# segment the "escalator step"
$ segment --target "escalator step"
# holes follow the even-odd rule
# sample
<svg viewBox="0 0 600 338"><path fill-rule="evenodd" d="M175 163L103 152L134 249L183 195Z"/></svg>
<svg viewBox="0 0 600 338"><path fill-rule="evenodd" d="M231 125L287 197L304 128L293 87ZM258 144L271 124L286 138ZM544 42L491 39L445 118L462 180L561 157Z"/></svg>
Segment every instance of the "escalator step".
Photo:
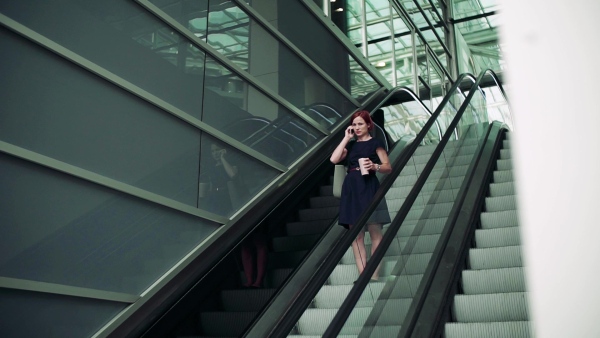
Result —
<svg viewBox="0 0 600 338"><path fill-rule="evenodd" d="M500 159L511 159L512 157L511 153L509 149L501 149L500 152Z"/></svg>
<svg viewBox="0 0 600 338"><path fill-rule="evenodd" d="M471 269L490 269L499 268L522 267L523 265L521 255L521 246L508 246L510 247L488 248L484 248L480 249L476 248L469 250L469 262Z"/></svg>
<svg viewBox="0 0 600 338"><path fill-rule="evenodd" d="M317 220L319 221L297 222L290 222L286 224L286 230L287 234L291 236L311 234L321 234L331 225L332 221L330 220Z"/></svg>
<svg viewBox="0 0 600 338"><path fill-rule="evenodd" d="M491 212L503 211L512 210L516 210L516 195L505 195L507 196L491 197L485 197L485 207L486 211Z"/></svg>
<svg viewBox="0 0 600 338"><path fill-rule="evenodd" d="M255 318L258 312L201 312L199 315L199 319L203 334L206 336L225 337L239 337Z"/></svg>
<svg viewBox="0 0 600 338"><path fill-rule="evenodd" d="M513 292L525 292L525 284L524 271L522 267L515 267L513 268L492 269L480 270L464 270L462 273L462 280L463 292L468 295L479 294L504 293Z"/></svg>
<svg viewBox="0 0 600 338"><path fill-rule="evenodd" d="M321 234L310 234L306 235L291 236L281 237L276 237L272 239L271 246L274 252L278 252L289 251L308 250L312 248L316 242L321 238Z"/></svg>
<svg viewBox="0 0 600 338"><path fill-rule="evenodd" d="M512 170L512 160L510 159L501 159L497 160L497 170Z"/></svg>
<svg viewBox="0 0 600 338"><path fill-rule="evenodd" d="M493 183L513 182L514 181L513 176L513 171L511 170L503 170L501 171L494 171L493 174Z"/></svg>
<svg viewBox="0 0 600 338"><path fill-rule="evenodd" d="M513 182L507 182L503 183L494 183L490 184L490 196L492 197L496 197L508 195L515 195L515 187Z"/></svg>
<svg viewBox="0 0 600 338"><path fill-rule="evenodd" d="M294 268L298 266L302 260L306 255L308 251L304 250L305 251L297 251L275 252L269 252L267 260L267 269L290 268Z"/></svg>
<svg viewBox="0 0 600 338"><path fill-rule="evenodd" d="M221 299L224 310L233 312L256 311L260 311L277 290L264 288L262 289L254 289L250 288L248 289L226 290L221 291Z"/></svg>
<svg viewBox="0 0 600 338"><path fill-rule="evenodd" d="M339 206L332 206L334 207L319 208L307 209L303 209L298 211L299 221L308 221L327 220L331 220L337 216L339 212Z"/></svg>
<svg viewBox="0 0 600 338"><path fill-rule="evenodd" d="M454 301L453 307L455 317L458 322L494 322L517 321L523 321L528 320L527 292L514 292L512 293L486 294L482 295L456 295Z"/></svg>
<svg viewBox="0 0 600 338"><path fill-rule="evenodd" d="M481 248L486 248L507 246L511 246L520 245L520 235L518 227L503 227L505 228L487 229L477 229L475 233L475 239L476 247Z"/></svg>
<svg viewBox="0 0 600 338"><path fill-rule="evenodd" d="M309 203L310 207L313 208L334 207L340 206L339 205L340 201L338 198L331 196L318 196L310 198Z"/></svg>
<svg viewBox="0 0 600 338"><path fill-rule="evenodd" d="M482 228L487 229L505 227L511 227L518 226L518 218L516 210L508 210L510 211L489 212L485 212L481 213L481 224Z"/></svg>
<svg viewBox="0 0 600 338"><path fill-rule="evenodd" d="M530 324L526 321L512 321L508 322L473 323L448 323L445 327L445 338L478 338L482 337L495 338L528 338L533 336L530 330Z"/></svg>

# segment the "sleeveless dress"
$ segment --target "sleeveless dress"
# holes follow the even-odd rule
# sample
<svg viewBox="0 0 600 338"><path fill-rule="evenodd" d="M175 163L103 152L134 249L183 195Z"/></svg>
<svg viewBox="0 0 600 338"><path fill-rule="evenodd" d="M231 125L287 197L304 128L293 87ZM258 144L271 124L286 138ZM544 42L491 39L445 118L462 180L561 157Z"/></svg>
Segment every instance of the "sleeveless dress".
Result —
<svg viewBox="0 0 600 338"><path fill-rule="evenodd" d="M353 141L349 142L346 148L348 152L346 157L348 172L342 186L340 202L339 224L346 228L350 225L356 224L363 212L371 202L380 185L379 180L373 171L368 175L363 176L359 170L352 170L359 166L358 161L359 158L370 158L373 163L381 164L376 152L376 149L380 147L385 149L385 146L381 140L372 137L370 140L361 142ZM386 202L384 197L366 224L376 223L383 224L391 222Z"/></svg>

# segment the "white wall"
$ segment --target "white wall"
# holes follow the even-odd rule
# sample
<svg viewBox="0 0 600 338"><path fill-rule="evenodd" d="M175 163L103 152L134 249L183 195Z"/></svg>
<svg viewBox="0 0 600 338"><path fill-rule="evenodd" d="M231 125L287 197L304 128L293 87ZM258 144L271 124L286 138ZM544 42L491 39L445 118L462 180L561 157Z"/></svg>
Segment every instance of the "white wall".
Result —
<svg viewBox="0 0 600 338"><path fill-rule="evenodd" d="M509 93L515 117L515 160L525 260L528 276L531 309L537 337L600 337L600 209L600 146L600 85L600 45L598 35L600 24L600 2L596 0L582 0L575 2L560 0L499 0L503 9L501 38L505 45L508 73Z"/></svg>

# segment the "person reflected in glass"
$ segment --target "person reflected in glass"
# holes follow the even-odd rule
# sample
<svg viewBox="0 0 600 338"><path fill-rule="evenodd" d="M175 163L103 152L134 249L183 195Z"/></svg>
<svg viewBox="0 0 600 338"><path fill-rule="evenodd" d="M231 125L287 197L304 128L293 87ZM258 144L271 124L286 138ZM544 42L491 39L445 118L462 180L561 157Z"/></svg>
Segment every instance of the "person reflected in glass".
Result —
<svg viewBox="0 0 600 338"><path fill-rule="evenodd" d="M380 140L371 136L374 125L368 111L357 111L351 117L351 125L346 128L343 139L333 152L330 158L332 163L337 164L346 160L348 171L343 183L341 192L339 218L339 224L348 229L354 225L371 202L380 185L376 173L390 173L392 169L384 143ZM359 274L363 273L367 260L366 249L364 241L365 233L368 229L371 240L371 254L375 252L382 239L382 225L391 221L384 198L352 244L352 248ZM371 278L378 281L379 275L379 266ZM363 162L364 175L361 171L359 160Z"/></svg>
<svg viewBox="0 0 600 338"><path fill-rule="evenodd" d="M232 210L232 200L230 188L231 184L229 182L237 179L238 171L237 166L233 165L227 157L227 150L214 143L211 146L211 156L213 160L213 166L203 171L204 177L200 186L200 196L205 198L206 209L220 215L228 215Z"/></svg>
<svg viewBox="0 0 600 338"><path fill-rule="evenodd" d="M241 284L246 288L262 288L266 272L268 252L267 239L266 231L263 226L260 226L244 240L241 247L241 256L245 279L245 283Z"/></svg>

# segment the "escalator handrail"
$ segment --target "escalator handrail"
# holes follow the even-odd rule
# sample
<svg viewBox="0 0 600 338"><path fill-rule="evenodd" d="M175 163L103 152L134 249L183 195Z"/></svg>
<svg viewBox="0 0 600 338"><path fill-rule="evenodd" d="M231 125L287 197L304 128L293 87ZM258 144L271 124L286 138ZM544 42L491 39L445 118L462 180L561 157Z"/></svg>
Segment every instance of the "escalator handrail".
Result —
<svg viewBox="0 0 600 338"><path fill-rule="evenodd" d="M106 337L139 337L152 330L154 325L165 316L188 294L190 289L194 288L201 284L204 277L226 257L232 253L240 242L263 221L267 218L273 209L279 205L300 185L308 181L315 172L330 157L323 155L333 150L339 142L332 135L336 135L347 127L341 122L332 130L332 134L313 145L313 150L296 160L289 170L278 177L277 183L273 184L245 206L226 224L222 225L217 236L213 236L206 240L204 249L196 254L192 260L175 274L159 289L150 293L132 306L130 311L119 318L117 323L107 332ZM366 105L377 102L387 95L388 90L383 87L372 93L366 101Z"/></svg>
<svg viewBox="0 0 600 338"><path fill-rule="evenodd" d="M314 264L315 268L308 282L302 286L302 290L296 292L292 300L288 299L282 300L277 295L267 309L274 305L274 302L289 302L286 306L276 305L283 315L275 314L266 316L264 310L259 321L268 323L257 323L246 333L245 337L265 337L270 336L277 337L287 335L307 306L306 302L310 302L338 263L368 218L385 194L394 181L390 178L397 176L409 160L419 144L425 137L434 123L437 123L437 118L441 113L444 107L449 102L451 94L448 94L440 103L436 110L428 120L411 144L405 148L392 165L393 171L382 180L379 192L375 196L372 202L356 225L349 230L339 240L326 239L327 235L322 239L335 244L334 248L328 247L326 255L318 264ZM411 90L405 87L401 87L396 90L392 90L383 101L387 100L398 91L403 91L414 97L428 111L426 107ZM453 85L450 93L454 93L463 79L470 78L474 83L475 79L471 74L462 74ZM378 108L384 102L378 102ZM393 148L392 152L399 150ZM335 226L336 221L331 225ZM284 291L280 290L279 295Z"/></svg>
<svg viewBox="0 0 600 338"><path fill-rule="evenodd" d="M382 260L413 204L427 180L443 150L453 134L455 129L468 105L474 91L477 80L472 74L462 74L454 84L449 92L439 105L434 115L420 133L419 137L423 137L433 123L432 119L437 119L447 103L461 84L462 80L468 79L473 81L469 95L462 104L425 166L406 198L382 239L376 251L372 256L346 298L322 337L336 337L339 333L355 306L369 282L371 277ZM357 235L379 203L400 173L397 167L392 175L388 175L385 189L378 190L373 202L354 228L349 231L347 236L353 236L348 243L349 244ZM417 139L411 144L412 148L406 162L412 156L421 140Z"/></svg>
<svg viewBox="0 0 600 338"><path fill-rule="evenodd" d="M446 321L444 315L449 310L450 302L456 292L456 284L460 277L474 235L478 217L485 200L486 187L485 182L489 183L496 157L499 152L502 136L507 129L505 124L494 122L490 127L486 140L479 155L477 166L473 171L470 179L471 183L464 192L463 203L454 210L453 221L450 232L443 246L443 250L439 252L439 260L436 265L431 267L431 271L429 283L419 287L417 293L422 299L408 310L410 315L405 321L402 328L398 337L410 337L414 335L418 337L438 337L442 335L443 325ZM444 264L438 264L443 257ZM445 248L450 248L447 252Z"/></svg>
<svg viewBox="0 0 600 338"><path fill-rule="evenodd" d="M488 175L491 168L490 159L491 153L482 145L472 161L472 166L466 174L463 185L466 188L459 191L442 233L430 260L427 270L422 278L418 289L414 296L398 337L410 337L416 328L422 328L428 334L422 335L423 331L419 331L419 336L429 337L434 323L437 325L440 317L436 317L436 321L423 325L424 317L430 320L433 313L439 315L441 307L445 306L449 289L447 283L442 287L438 285L435 291L436 297L427 301L430 296L434 278L439 268L448 269L451 265L454 269L453 273L455 278L457 271L456 267L460 265L458 261L450 262L444 259L444 267L440 266L445 249L448 245L454 228L456 224L465 224L464 217L468 214L469 226L473 224L472 220L479 208L472 208L476 202L467 203L467 210L462 210L467 196L478 201L482 201L483 190L478 189L476 195L468 188L476 176L480 179L482 174L475 170L482 161L486 163L487 172L483 175ZM496 135L503 130L492 123L486 134L485 140ZM473 87L478 89L485 76L489 73L494 77L497 75L490 70L485 70L477 80ZM461 109L465 109L476 91L472 89L465 103ZM494 152L498 147L498 140L493 138L494 146ZM464 241L458 245L464 250L467 245ZM445 296L440 298L439 288L443 288L442 292ZM464 221L456 223L460 216ZM425 328L428 324L432 328ZM464 255L459 255L459 260ZM423 310L426 303L427 309ZM499 88L504 94L503 89Z"/></svg>

